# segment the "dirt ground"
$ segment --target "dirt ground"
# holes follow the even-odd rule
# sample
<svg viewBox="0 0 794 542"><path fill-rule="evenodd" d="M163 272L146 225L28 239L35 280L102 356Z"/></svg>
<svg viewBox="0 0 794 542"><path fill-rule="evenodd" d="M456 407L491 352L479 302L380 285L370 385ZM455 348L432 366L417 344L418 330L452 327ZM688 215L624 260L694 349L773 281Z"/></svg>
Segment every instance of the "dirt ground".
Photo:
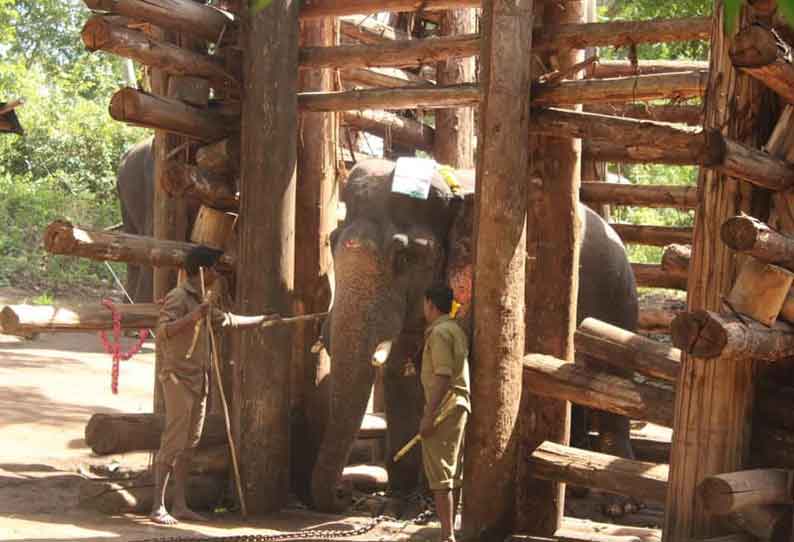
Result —
<svg viewBox="0 0 794 542"><path fill-rule="evenodd" d="M151 412L154 358L153 343L149 342L133 360L122 363L118 396L111 393L111 362L95 333L43 334L33 341L0 335L0 540L79 540L84 541L149 539L159 537L230 536L240 534L264 534L278 530L293 530L322 525L326 527L359 526L369 520L363 516L340 518L291 509L274 517L247 520L231 515L216 515L211 524L185 523L169 528L154 526L144 516L125 515L112 517L78 507L79 486L85 477L92 477L91 467L117 465L132 469L144 469L149 463L149 453L135 453L110 456L95 456L83 441L85 424L93 413ZM365 540L428 540L437 538L436 523L426 527L390 522L365 535ZM598 512L598 499L569 499L569 514L604 521ZM22 302L26 293L0 288L0 305ZM660 515L657 509L624 523L653 527ZM123 339L127 348L133 339Z"/></svg>

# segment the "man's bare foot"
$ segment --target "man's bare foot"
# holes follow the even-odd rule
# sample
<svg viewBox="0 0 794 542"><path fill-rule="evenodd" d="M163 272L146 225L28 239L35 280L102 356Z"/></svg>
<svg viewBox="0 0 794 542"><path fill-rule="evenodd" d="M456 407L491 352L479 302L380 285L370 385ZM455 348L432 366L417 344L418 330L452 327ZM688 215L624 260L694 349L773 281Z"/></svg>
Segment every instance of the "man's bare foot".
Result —
<svg viewBox="0 0 794 542"><path fill-rule="evenodd" d="M199 514L194 512L185 506L186 507L173 507L172 515L180 520L199 522L204 522L209 521L205 517Z"/></svg>
<svg viewBox="0 0 794 542"><path fill-rule="evenodd" d="M152 511L149 517L152 522L162 525L174 525L178 524L178 520L173 517L164 507L163 507L156 510Z"/></svg>

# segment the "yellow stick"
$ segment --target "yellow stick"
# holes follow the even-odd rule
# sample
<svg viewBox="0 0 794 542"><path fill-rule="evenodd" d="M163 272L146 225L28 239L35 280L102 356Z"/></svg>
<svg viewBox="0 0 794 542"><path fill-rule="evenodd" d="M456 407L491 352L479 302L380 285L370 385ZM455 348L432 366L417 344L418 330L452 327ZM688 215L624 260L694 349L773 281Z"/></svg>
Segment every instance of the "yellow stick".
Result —
<svg viewBox="0 0 794 542"><path fill-rule="evenodd" d="M457 406L453 400L453 396L451 392L447 392L442 403L442 407L434 420L433 427L438 427L454 410L456 406ZM393 461L396 463L410 451L415 445L421 441L421 435L417 434L394 455Z"/></svg>

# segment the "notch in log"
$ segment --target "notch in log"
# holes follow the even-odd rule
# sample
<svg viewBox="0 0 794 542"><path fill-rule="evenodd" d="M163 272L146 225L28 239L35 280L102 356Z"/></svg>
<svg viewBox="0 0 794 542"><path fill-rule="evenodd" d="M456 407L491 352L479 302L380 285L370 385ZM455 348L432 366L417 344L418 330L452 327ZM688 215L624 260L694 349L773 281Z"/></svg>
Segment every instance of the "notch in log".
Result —
<svg viewBox="0 0 794 542"><path fill-rule="evenodd" d="M699 310L681 314L673 321L672 328L673 344L682 350L697 358L719 358L723 360L746 360L777 361L794 355L794 327L779 321L772 327L767 327L750 319L717 314L713 312Z"/></svg>
<svg viewBox="0 0 794 542"><path fill-rule="evenodd" d="M763 262L777 265L794 272L794 240L775 231L761 221L753 217L743 215L728 219L721 227L721 238L726 245L735 251L750 255Z"/></svg>
<svg viewBox="0 0 794 542"><path fill-rule="evenodd" d="M730 51L731 61L736 68L758 80L779 95L789 103L794 103L794 67L791 47L780 39L771 31L758 24L754 24L741 30L733 39Z"/></svg>
<svg viewBox="0 0 794 542"><path fill-rule="evenodd" d="M792 497L792 484L794 474L790 471L781 469L756 469L710 476L703 480L700 485L699 491L705 505L712 513L719 515L726 515L750 506L785 504L789 505L794 504Z"/></svg>
<svg viewBox="0 0 794 542"><path fill-rule="evenodd" d="M227 211L237 210L239 206L239 194L224 177L203 172L197 167L172 160L167 162L166 173L162 178L164 191L173 197L191 197L212 208Z"/></svg>

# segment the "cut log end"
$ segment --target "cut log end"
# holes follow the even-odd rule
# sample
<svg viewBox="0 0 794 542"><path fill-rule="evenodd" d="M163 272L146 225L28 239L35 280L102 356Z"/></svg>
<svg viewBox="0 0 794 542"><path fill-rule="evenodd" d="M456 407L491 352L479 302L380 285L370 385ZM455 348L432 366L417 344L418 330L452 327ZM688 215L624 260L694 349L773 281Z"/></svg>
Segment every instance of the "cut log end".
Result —
<svg viewBox="0 0 794 542"><path fill-rule="evenodd" d="M749 251L753 249L759 239L761 232L767 227L759 221L749 216L738 216L729 219L722 224L721 231L721 237L724 243L732 249L738 251Z"/></svg>
<svg viewBox="0 0 794 542"><path fill-rule="evenodd" d="M100 16L96 16L89 19L85 24L81 32L81 36L86 49L91 52L101 49L106 46L110 39L110 33L106 19Z"/></svg>
<svg viewBox="0 0 794 542"><path fill-rule="evenodd" d="M46 228L43 240L45 249L52 254L69 254L73 252L78 242L74 233L74 226L69 221L63 220L56 220Z"/></svg>
<svg viewBox="0 0 794 542"><path fill-rule="evenodd" d="M723 327L713 319L711 314L706 311L697 311L678 315L671 324L672 341L675 346L695 357L704 358L711 358L719 356L727 343L727 336Z"/></svg>
<svg viewBox="0 0 794 542"><path fill-rule="evenodd" d="M735 36L729 53L734 66L739 67L755 67L764 66L774 63L778 57L778 44L770 31L757 25L753 25L744 29Z"/></svg>

